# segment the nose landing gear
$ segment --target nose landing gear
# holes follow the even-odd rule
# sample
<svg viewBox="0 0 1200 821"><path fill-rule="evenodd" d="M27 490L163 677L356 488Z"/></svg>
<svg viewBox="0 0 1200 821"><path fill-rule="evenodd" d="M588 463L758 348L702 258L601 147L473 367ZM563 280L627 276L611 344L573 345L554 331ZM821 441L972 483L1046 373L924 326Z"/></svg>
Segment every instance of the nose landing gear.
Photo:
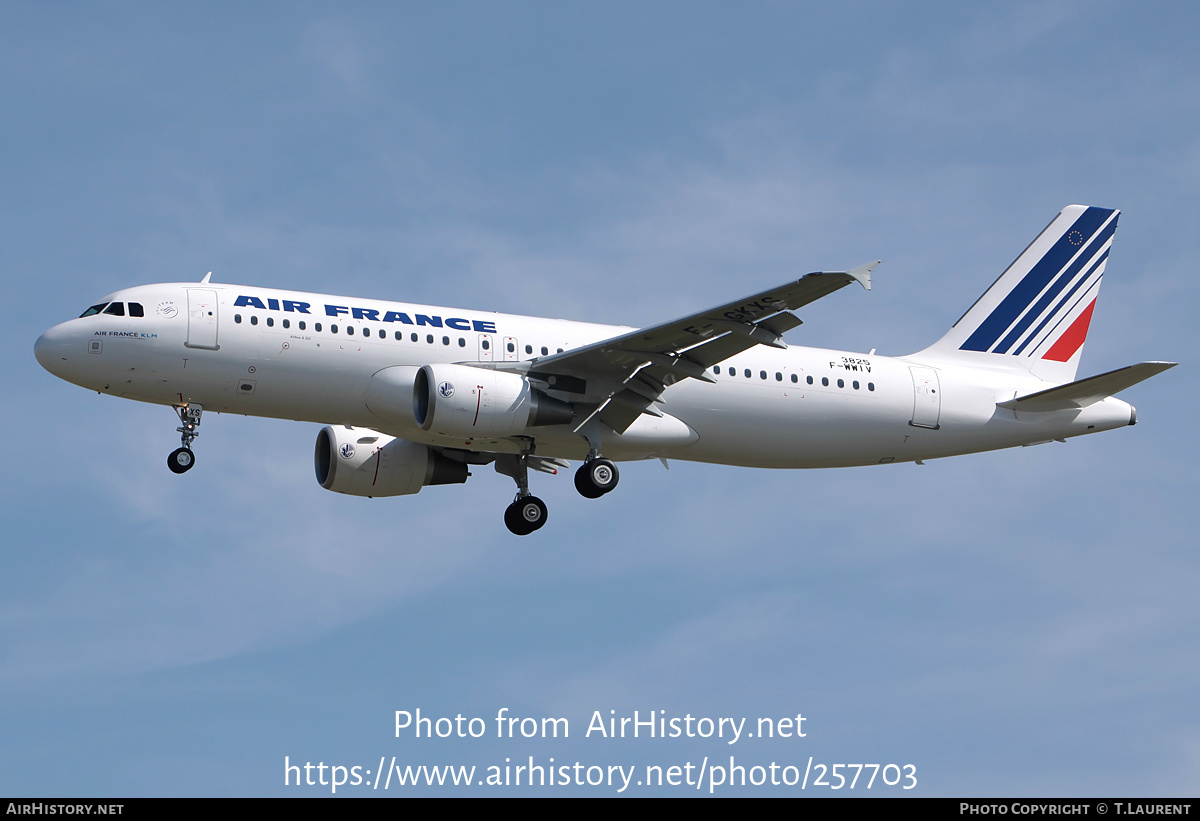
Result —
<svg viewBox="0 0 1200 821"><path fill-rule="evenodd" d="M203 407L197 404L190 405L175 408L182 424L177 430L181 435L181 447L171 452L167 459L168 468L175 474L181 474L191 469L195 463L195 457L190 445L198 435L197 429L201 421Z"/></svg>
<svg viewBox="0 0 1200 821"><path fill-rule="evenodd" d="M193 453L189 448L181 447L170 453L167 459L168 468L175 474L182 474L191 468L195 462Z"/></svg>

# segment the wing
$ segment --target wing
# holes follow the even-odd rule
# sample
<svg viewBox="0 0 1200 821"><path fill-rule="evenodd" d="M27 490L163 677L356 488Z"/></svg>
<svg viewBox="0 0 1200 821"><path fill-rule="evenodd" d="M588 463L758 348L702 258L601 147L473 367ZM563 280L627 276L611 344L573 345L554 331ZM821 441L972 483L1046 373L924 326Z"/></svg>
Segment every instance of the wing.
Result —
<svg viewBox="0 0 1200 821"><path fill-rule="evenodd" d="M576 405L595 405L576 428L577 431L595 417L619 434L643 413L662 416L653 406L667 387L689 377L714 382L708 368L759 344L786 349L780 335L802 323L790 312L855 282L870 290L870 273L879 261L849 271L812 273L785 285L668 322L597 342L580 348L528 362L528 378L546 389L565 392Z"/></svg>

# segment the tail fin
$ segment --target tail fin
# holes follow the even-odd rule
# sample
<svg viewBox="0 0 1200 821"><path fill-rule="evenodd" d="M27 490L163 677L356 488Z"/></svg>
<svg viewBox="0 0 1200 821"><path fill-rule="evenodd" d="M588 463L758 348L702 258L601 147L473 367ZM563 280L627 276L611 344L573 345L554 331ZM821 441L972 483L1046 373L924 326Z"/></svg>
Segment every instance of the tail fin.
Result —
<svg viewBox="0 0 1200 821"><path fill-rule="evenodd" d="M1074 380L1120 211L1072 204L1064 208L937 344L920 353L935 357L975 358L993 365L1004 363L1018 366L1047 381L1066 382Z"/></svg>

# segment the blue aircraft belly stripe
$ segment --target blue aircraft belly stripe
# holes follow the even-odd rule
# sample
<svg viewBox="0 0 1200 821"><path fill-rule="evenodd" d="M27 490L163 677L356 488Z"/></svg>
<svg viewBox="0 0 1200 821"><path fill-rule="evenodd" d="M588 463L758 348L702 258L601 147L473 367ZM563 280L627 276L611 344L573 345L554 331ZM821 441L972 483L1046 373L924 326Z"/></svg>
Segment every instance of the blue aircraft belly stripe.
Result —
<svg viewBox="0 0 1200 821"><path fill-rule="evenodd" d="M1021 313L1065 266L1078 249L1080 244L1073 244L1070 239L1073 232L1079 232L1085 240L1092 237L1110 216L1115 212L1111 209L1089 207L1060 237L1054 244L961 346L961 350L987 351L1013 323Z"/></svg>
<svg viewBox="0 0 1200 821"><path fill-rule="evenodd" d="M1093 275L1103 264L1107 258L1110 249L1105 249L1089 268L1087 272L1080 278L1076 282L1060 300L1029 337L1014 351L1014 355L1020 355L1029 344L1039 337L1045 326L1057 316L1061 319L1064 315L1060 313L1075 292L1090 281ZM1035 347L1041 344L1040 339Z"/></svg>
<svg viewBox="0 0 1200 821"><path fill-rule="evenodd" d="M1052 282L1035 304L1016 324L1004 339L995 349L995 353L1007 353L1020 338L1024 332L1045 310L1054 299L1074 278L1084 266L1096 257L1099 249L1103 248L1115 231L1115 224L1110 222L1088 245L1086 249Z"/></svg>

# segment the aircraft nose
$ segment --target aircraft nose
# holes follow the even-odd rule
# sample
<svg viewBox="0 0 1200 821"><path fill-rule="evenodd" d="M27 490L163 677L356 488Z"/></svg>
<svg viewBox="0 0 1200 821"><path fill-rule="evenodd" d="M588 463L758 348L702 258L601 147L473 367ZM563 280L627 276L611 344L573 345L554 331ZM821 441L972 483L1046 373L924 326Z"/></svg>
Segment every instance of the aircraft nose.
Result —
<svg viewBox="0 0 1200 821"><path fill-rule="evenodd" d="M39 337L35 343L35 357L41 366L54 375L62 377L70 360L69 350L70 345L69 334L62 324L48 330Z"/></svg>

